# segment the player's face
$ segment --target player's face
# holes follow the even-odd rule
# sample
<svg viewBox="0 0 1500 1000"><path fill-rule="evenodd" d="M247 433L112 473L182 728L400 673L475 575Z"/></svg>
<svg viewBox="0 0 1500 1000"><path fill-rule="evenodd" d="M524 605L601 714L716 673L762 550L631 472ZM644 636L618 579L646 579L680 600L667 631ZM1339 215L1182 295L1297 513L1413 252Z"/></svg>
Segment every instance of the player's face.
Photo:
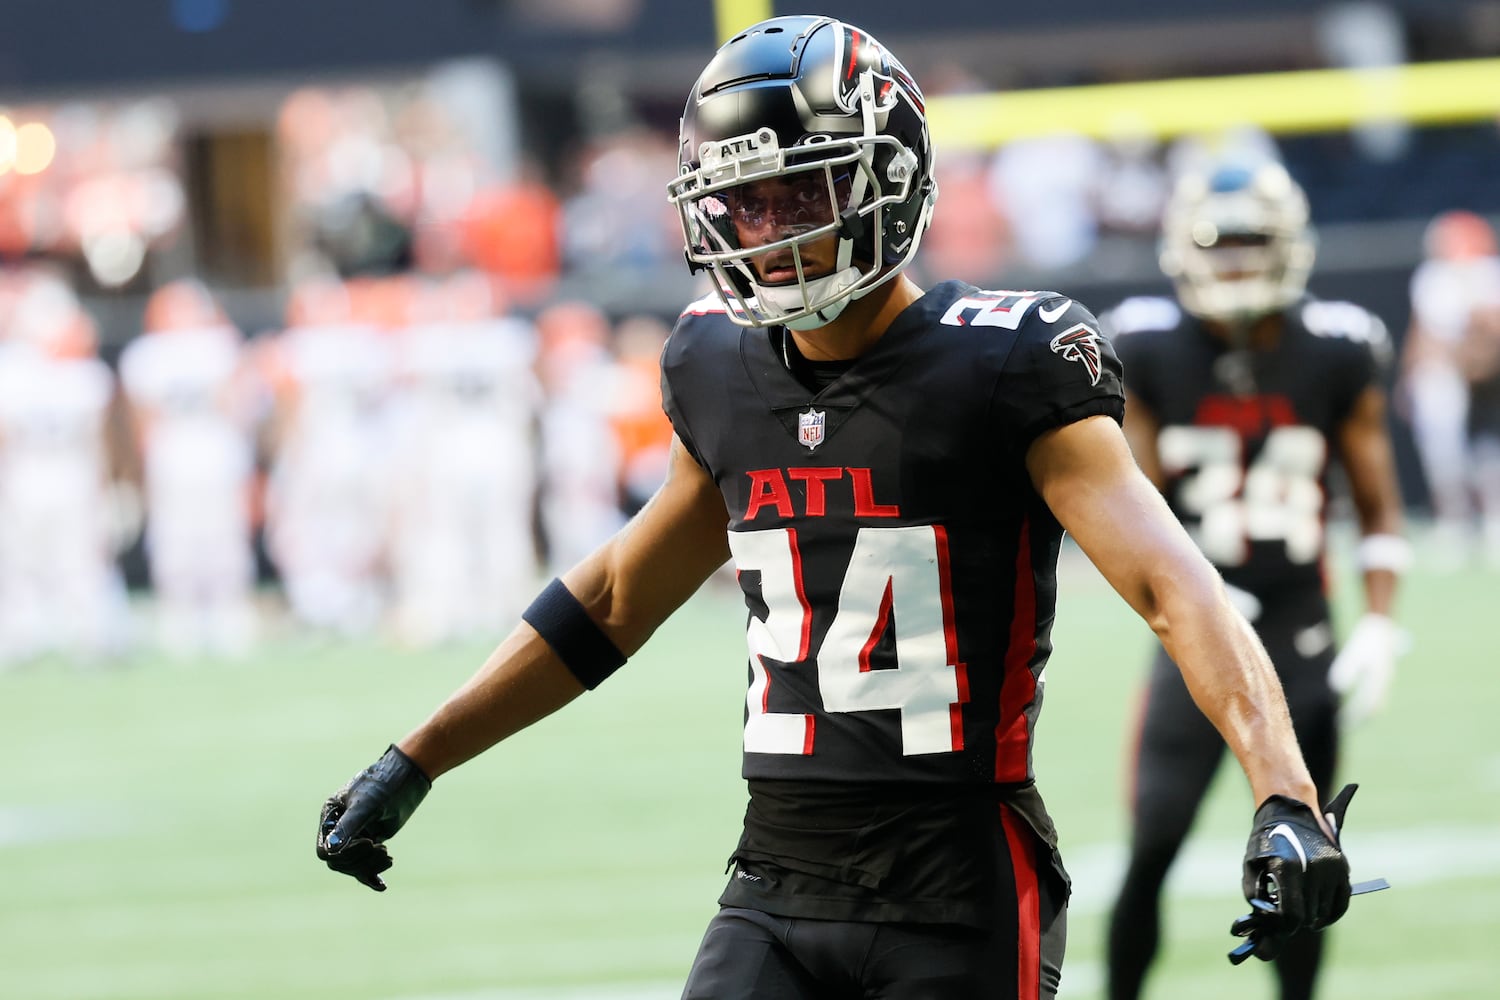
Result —
<svg viewBox="0 0 1500 1000"><path fill-rule="evenodd" d="M1268 259L1270 239L1262 234L1226 234L1220 235L1210 244L1205 247L1216 279L1227 283L1258 278L1265 273L1269 265Z"/></svg>
<svg viewBox="0 0 1500 1000"><path fill-rule="evenodd" d="M824 171L815 170L749 182L725 192L725 199L740 247L749 249L791 239L837 221L840 201L848 197L847 180L836 181L831 190ZM760 281L769 286L797 281L796 258L799 251L805 278L815 278L829 274L835 268L838 238L836 233L831 233L799 244L797 252L789 246L750 256L750 261Z"/></svg>

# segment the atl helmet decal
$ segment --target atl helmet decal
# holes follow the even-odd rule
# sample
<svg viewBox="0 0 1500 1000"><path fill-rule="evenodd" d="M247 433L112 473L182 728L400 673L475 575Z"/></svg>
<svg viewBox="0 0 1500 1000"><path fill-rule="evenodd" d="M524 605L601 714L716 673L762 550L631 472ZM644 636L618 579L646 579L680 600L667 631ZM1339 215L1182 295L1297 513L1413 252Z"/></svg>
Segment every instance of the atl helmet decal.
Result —
<svg viewBox="0 0 1500 1000"><path fill-rule="evenodd" d="M1081 362L1089 372L1091 384L1097 386L1102 373L1102 358L1097 332L1084 324L1079 323L1053 338L1050 343L1051 350L1067 360Z"/></svg>
<svg viewBox="0 0 1500 1000"><path fill-rule="evenodd" d="M835 99L838 106L847 113L853 114L859 112L861 77L866 70L871 71L876 80L875 97L875 111L888 110L896 101L896 80L888 53L879 43L853 26L843 24L837 40L835 67ZM903 73L903 84L910 84L910 77Z"/></svg>

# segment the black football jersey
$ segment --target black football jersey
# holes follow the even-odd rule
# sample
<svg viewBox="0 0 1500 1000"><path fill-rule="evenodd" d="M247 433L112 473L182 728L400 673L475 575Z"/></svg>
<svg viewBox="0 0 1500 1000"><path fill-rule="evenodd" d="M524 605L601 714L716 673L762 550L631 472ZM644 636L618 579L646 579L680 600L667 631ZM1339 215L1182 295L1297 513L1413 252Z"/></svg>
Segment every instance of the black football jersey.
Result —
<svg viewBox="0 0 1500 1000"><path fill-rule="evenodd" d="M901 314L874 346L829 386L810 391L791 374L766 330L736 327L713 296L688 307L663 351L663 402L681 442L718 485L730 514L729 541L748 612L749 680L744 733L744 777L804 781L1006 784L1030 780L1033 729L1041 700L1041 673L1050 652L1061 528L1032 486L1023 462L1030 443L1049 429L1099 413L1123 419L1119 363L1088 310L1058 293L992 291L950 281L937 286Z"/></svg>
<svg viewBox="0 0 1500 1000"><path fill-rule="evenodd" d="M1124 364L1126 388L1159 420L1158 450L1169 504L1229 583L1261 596L1322 585L1328 475L1340 425L1348 419L1359 395L1380 379L1390 351L1384 326L1376 316L1351 303L1305 299L1285 310L1283 330L1273 350L1237 350L1167 298L1129 299L1104 316L1104 329Z"/></svg>

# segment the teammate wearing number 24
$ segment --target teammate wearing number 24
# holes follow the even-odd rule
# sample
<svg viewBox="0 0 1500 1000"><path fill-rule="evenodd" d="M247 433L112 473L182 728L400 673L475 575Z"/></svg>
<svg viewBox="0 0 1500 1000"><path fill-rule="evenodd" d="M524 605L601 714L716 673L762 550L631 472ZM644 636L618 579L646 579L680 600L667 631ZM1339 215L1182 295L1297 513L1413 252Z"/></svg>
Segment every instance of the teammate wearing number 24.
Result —
<svg viewBox="0 0 1500 1000"><path fill-rule="evenodd" d="M1243 764L1257 802L1267 803L1246 867L1276 878L1286 926L1329 924L1348 905L1348 867L1330 826L1307 806L1315 797L1272 666L1214 572L1135 464L1123 435L1119 364L1088 310L1058 293L988 291L949 281L923 291L906 275L937 197L921 91L896 59L862 29L825 17L778 17L747 29L721 46L691 91L682 122L679 175L667 187L683 223L689 265L708 273L715 293L685 310L663 354L664 404L676 431L667 483L620 533L546 589L472 680L323 806L317 852L329 866L379 890L390 861L384 843L406 822L434 779L601 683L731 556L748 609L749 678L743 742L749 802L727 885L688 974L684 998L1044 998L1057 993L1069 886L1031 764L1054 613L1058 548L1066 529L1176 655L1196 699Z"/></svg>
<svg viewBox="0 0 1500 1000"><path fill-rule="evenodd" d="M1129 299L1103 316L1104 328L1123 361L1128 399L1125 430L1138 461L1232 589L1277 666L1303 753L1320 792L1331 792L1340 726L1360 721L1381 706L1404 639L1391 616L1398 575L1408 559L1381 380L1391 350L1381 320L1355 304L1314 299L1304 292L1314 253L1305 195L1280 163L1213 162L1180 178L1163 218L1162 265L1175 284L1176 299ZM1161 887L1222 757L1222 741L1192 700L1166 649L1154 661L1133 767L1131 857L1109 927L1109 1000L1136 1000L1158 947ZM1358 545L1367 609L1336 658L1324 576L1327 476L1334 459L1343 467L1363 539ZM1262 957L1274 957L1281 1000L1307 1000L1313 993L1323 942L1321 934L1299 934L1261 945Z"/></svg>

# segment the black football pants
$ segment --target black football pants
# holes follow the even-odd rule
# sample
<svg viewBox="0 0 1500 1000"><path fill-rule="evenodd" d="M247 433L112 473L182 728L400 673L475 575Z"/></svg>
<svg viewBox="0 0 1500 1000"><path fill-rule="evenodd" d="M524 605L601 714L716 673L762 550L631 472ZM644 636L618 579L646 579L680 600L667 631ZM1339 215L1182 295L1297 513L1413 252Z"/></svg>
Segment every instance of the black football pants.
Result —
<svg viewBox="0 0 1500 1000"><path fill-rule="evenodd" d="M1052 1000L1057 992L1066 941L1067 882L1049 847L1018 819L1014 844L1025 843L1025 856L1009 853L1009 864L1000 866L994 887L994 925L984 929L952 924L859 921L778 916L753 909L723 906L710 923L688 978L682 1000L1039 1000Z"/></svg>
<svg viewBox="0 0 1500 1000"><path fill-rule="evenodd" d="M683 1000L1014 1000L1050 1000L1056 995L1065 939L1065 909L1054 899L1056 909L1041 938L1041 982L1033 976L1029 995L1019 996L1015 930L987 932L956 926L836 921L780 917L753 910L725 907L711 921L683 993Z"/></svg>
<svg viewBox="0 0 1500 1000"><path fill-rule="evenodd" d="M1222 738L1193 703L1177 668L1162 651L1154 663L1142 722L1134 775L1131 851L1123 886L1110 918L1108 942L1108 1000L1135 1000L1142 995L1142 985L1159 945L1161 887L1189 830L1224 753ZM1297 736L1319 795L1329 795L1337 757L1337 699L1326 683L1333 653L1326 601L1319 595L1298 595L1266 607L1255 625L1282 680ZM1308 1000L1312 998L1324 934L1308 932L1292 937L1275 963L1281 1000ZM1237 942L1227 936L1229 920L1226 916L1226 947ZM1163 996L1173 995L1164 983Z"/></svg>

